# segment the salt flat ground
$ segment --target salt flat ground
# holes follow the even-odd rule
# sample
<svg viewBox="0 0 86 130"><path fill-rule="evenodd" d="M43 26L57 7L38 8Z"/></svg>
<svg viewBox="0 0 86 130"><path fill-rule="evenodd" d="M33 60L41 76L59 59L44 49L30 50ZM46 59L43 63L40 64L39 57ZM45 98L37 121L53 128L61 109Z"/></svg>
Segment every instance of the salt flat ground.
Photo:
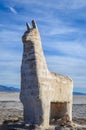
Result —
<svg viewBox="0 0 86 130"><path fill-rule="evenodd" d="M18 118L23 119L23 108L22 104L19 99L19 93L12 93L4 92L0 92L0 124L2 124L4 120L6 120ZM77 95L73 97L73 118L74 122L84 125L86 125L86 96L79 96Z"/></svg>
<svg viewBox="0 0 86 130"><path fill-rule="evenodd" d="M73 104L86 104L86 95L74 95L73 98Z"/></svg>
<svg viewBox="0 0 86 130"><path fill-rule="evenodd" d="M17 92L0 92L0 102L3 101L14 101L19 102L20 101L19 97L19 93ZM74 95L73 98L73 104L86 104L86 96L84 95Z"/></svg>

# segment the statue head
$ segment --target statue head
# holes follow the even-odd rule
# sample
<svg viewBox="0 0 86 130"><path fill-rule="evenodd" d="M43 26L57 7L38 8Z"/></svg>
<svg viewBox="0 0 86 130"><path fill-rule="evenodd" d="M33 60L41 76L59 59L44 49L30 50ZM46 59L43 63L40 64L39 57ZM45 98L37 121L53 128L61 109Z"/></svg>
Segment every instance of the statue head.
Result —
<svg viewBox="0 0 86 130"><path fill-rule="evenodd" d="M26 22L27 32L26 30L22 37L23 44L24 43L25 43L29 41L34 41L32 40L36 39L40 37L36 23L33 19L32 22L32 27L29 27L31 26L27 23Z"/></svg>

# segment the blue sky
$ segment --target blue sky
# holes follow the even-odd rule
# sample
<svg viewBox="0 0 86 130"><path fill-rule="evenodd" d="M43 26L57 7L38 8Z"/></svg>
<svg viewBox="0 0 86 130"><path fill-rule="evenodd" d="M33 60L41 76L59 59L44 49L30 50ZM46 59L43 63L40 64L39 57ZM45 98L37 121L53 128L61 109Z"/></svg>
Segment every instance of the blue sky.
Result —
<svg viewBox="0 0 86 130"><path fill-rule="evenodd" d="M20 87L20 68L22 56L22 44L21 37L26 29L25 24L27 22L31 23L31 20L34 19L36 20L41 36L43 46L44 54L45 54L48 66L49 69L54 72L69 76L73 79L74 83L74 90L77 91L86 92L86 0L42 0L44 1L38 0L32 0L34 1L28 0L0 0L0 84L17 87Z"/></svg>

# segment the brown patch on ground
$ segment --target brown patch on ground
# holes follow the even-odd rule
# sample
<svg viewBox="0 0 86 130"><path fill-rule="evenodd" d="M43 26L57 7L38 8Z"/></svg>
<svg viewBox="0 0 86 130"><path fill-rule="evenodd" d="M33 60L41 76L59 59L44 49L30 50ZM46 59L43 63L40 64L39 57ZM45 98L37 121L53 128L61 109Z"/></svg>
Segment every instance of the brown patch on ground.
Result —
<svg viewBox="0 0 86 130"><path fill-rule="evenodd" d="M76 123L80 124L81 125L86 125L86 119L82 118L73 118L73 122Z"/></svg>

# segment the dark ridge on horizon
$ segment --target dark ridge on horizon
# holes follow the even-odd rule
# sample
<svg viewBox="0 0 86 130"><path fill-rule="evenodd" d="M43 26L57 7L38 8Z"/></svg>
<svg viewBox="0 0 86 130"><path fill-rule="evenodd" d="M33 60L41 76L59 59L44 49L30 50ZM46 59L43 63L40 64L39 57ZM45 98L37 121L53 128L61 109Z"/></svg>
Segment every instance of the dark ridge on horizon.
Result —
<svg viewBox="0 0 86 130"><path fill-rule="evenodd" d="M20 88L10 87L8 87L4 85L0 85L0 92L20 92ZM86 95L86 93L78 92L73 92L73 95Z"/></svg>
<svg viewBox="0 0 86 130"><path fill-rule="evenodd" d="M73 92L73 95L86 95L86 93L77 92Z"/></svg>
<svg viewBox="0 0 86 130"><path fill-rule="evenodd" d="M20 89L18 88L13 87L9 87L2 85L0 85L0 92L20 92Z"/></svg>

